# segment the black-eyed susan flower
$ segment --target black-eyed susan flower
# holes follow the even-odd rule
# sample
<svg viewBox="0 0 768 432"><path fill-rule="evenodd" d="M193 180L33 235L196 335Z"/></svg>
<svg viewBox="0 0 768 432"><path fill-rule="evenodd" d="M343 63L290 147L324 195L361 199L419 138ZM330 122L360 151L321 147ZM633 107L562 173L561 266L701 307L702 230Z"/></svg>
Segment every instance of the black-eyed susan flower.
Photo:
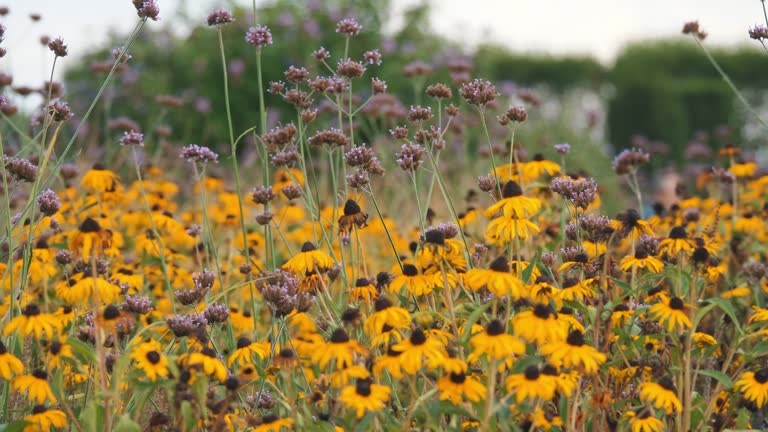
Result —
<svg viewBox="0 0 768 432"><path fill-rule="evenodd" d="M315 272L323 273L332 267L335 263L333 259L326 253L317 249L313 243L309 242L305 242L302 246L301 251L286 262L282 267L300 276Z"/></svg>
<svg viewBox="0 0 768 432"><path fill-rule="evenodd" d="M102 228L100 223L91 217L87 217L80 225L78 229L70 238L69 246L72 251L77 252L84 258L91 256L99 256L104 254L112 245L113 231Z"/></svg>
<svg viewBox="0 0 768 432"><path fill-rule="evenodd" d="M515 399L517 403L521 403L527 399L532 400L538 398L542 400L550 400L554 397L556 390L556 383L554 378L549 375L542 374L538 366L532 365L527 367L523 373L513 374L506 378L506 387L509 392L515 394Z"/></svg>
<svg viewBox="0 0 768 432"><path fill-rule="evenodd" d="M182 355L181 359L182 363L189 367L200 367L204 374L216 379L223 383L227 378L228 372L224 364L218 357L216 353L213 349L207 347L202 350L203 351L190 353Z"/></svg>
<svg viewBox="0 0 768 432"><path fill-rule="evenodd" d="M262 417L258 425L254 428L254 432L281 432L285 430L291 430L294 423L294 419L287 417L281 418L274 414L269 414Z"/></svg>
<svg viewBox="0 0 768 432"><path fill-rule="evenodd" d="M740 298L744 298L748 297L752 294L752 290L748 287L744 286L745 287L739 287L728 290L721 293L720 296L722 298L729 299Z"/></svg>
<svg viewBox="0 0 768 432"><path fill-rule="evenodd" d="M6 346L0 340L0 377L9 382L13 376L22 374L24 369L23 363L16 357L8 351Z"/></svg>
<svg viewBox="0 0 768 432"><path fill-rule="evenodd" d="M624 304L618 304L612 310L610 319L612 328L617 328L625 326L636 312Z"/></svg>
<svg viewBox="0 0 768 432"><path fill-rule="evenodd" d="M504 324L498 320L493 320L488 325L484 332L477 333L469 340L473 350L467 360L471 363L486 355L489 360L500 360L504 358L522 354L525 352L525 345L516 337L506 333Z"/></svg>
<svg viewBox="0 0 768 432"><path fill-rule="evenodd" d="M369 279L363 278L358 278L355 283L355 287L351 289L349 297L350 301L363 302L369 303L375 300L378 296L378 290Z"/></svg>
<svg viewBox="0 0 768 432"><path fill-rule="evenodd" d="M634 209L629 209L624 212L620 213L613 224L613 228L617 230L622 237L630 236L636 239L643 235L653 236L653 230L650 224L641 218L639 213Z"/></svg>
<svg viewBox="0 0 768 432"><path fill-rule="evenodd" d="M539 180L542 176L546 175L551 177L557 175L560 171L560 166L555 162L545 159L542 154L538 153L537 152L531 160L523 164L522 171L525 178L534 181Z"/></svg>
<svg viewBox="0 0 768 432"><path fill-rule="evenodd" d="M484 214L487 219L491 219L499 213L509 218L525 218L533 216L541 207L541 201L536 198L530 198L523 195L523 191L519 184L513 181L508 181L504 186L502 190L502 199L486 209Z"/></svg>
<svg viewBox="0 0 768 432"><path fill-rule="evenodd" d="M667 429L665 425L660 419L652 416L650 410L644 407L636 411L630 411L625 414L629 419L629 425L631 429L631 432L661 432Z"/></svg>
<svg viewBox="0 0 768 432"><path fill-rule="evenodd" d="M62 360L66 358L70 360L74 359L74 356L71 345L67 343L67 339L64 335L56 339L51 341L46 344L47 352L46 358L48 366L52 369L55 369L61 366Z"/></svg>
<svg viewBox="0 0 768 432"><path fill-rule="evenodd" d="M557 292L557 299L560 301L584 301L588 298L594 298L597 294L593 287L597 285L598 277L584 279L584 281L574 277L568 277L563 282L561 290Z"/></svg>
<svg viewBox="0 0 768 432"><path fill-rule="evenodd" d="M735 384L735 389L741 392L745 399L755 404L758 408L762 408L768 400L768 369L762 369L756 372L744 372Z"/></svg>
<svg viewBox="0 0 768 432"><path fill-rule="evenodd" d="M753 305L752 308L754 312L748 319L748 323L752 324L752 323L768 321L768 308L761 308Z"/></svg>
<svg viewBox="0 0 768 432"><path fill-rule="evenodd" d="M389 283L388 289L390 293L398 293L404 288L413 295L420 296L426 295L432 292L437 285L438 281L438 274L431 274L427 275L419 273L417 267L411 264L404 264L401 272L395 276L393 280Z"/></svg>
<svg viewBox="0 0 768 432"><path fill-rule="evenodd" d="M556 313L549 305L537 304L532 308L534 309L521 312L515 315L512 322L514 334L530 342L535 342L541 345L548 342L564 340L567 336L568 332L567 323L559 321Z"/></svg>
<svg viewBox="0 0 768 432"><path fill-rule="evenodd" d="M692 324L688 316L688 311L693 306L685 304L681 298L677 297L672 297L667 300L658 303L652 306L649 310L650 315L661 323L666 325L668 331L691 328Z"/></svg>
<svg viewBox="0 0 768 432"><path fill-rule="evenodd" d="M452 372L438 379L437 388L440 393L439 400L449 400L452 404L457 405L461 404L464 399L473 402L478 402L485 399L486 387L482 383L472 376L468 376L465 372L460 372L456 373Z"/></svg>
<svg viewBox="0 0 768 432"><path fill-rule="evenodd" d="M347 407L355 410L357 418L362 418L366 413L379 411L385 408L391 393L391 388L381 385L375 384L369 379L358 379L355 385L348 386L343 388L339 397L339 401Z"/></svg>
<svg viewBox="0 0 768 432"><path fill-rule="evenodd" d="M358 203L352 199L348 199L345 204L343 210L343 215L338 219L339 231L340 234L349 234L354 226L361 228L367 225L368 214L363 212Z"/></svg>
<svg viewBox="0 0 768 432"><path fill-rule="evenodd" d="M11 384L12 388L22 394L26 393L28 401L33 401L38 404L42 404L47 400L55 404L58 401L54 395L48 382L48 374L40 369L36 369L31 374L15 377Z"/></svg>
<svg viewBox="0 0 768 432"><path fill-rule="evenodd" d="M157 342L146 342L135 346L129 357L134 361L137 368L142 371L149 380L154 382L159 378L169 377L168 361L167 356L161 352L161 348Z"/></svg>
<svg viewBox="0 0 768 432"><path fill-rule="evenodd" d="M643 249L639 249L635 252L634 256L628 255L622 258L619 263L619 269L628 273L634 269L647 269L652 273L658 273L662 270L664 265L662 261L650 255Z"/></svg>
<svg viewBox="0 0 768 432"><path fill-rule="evenodd" d="M675 257L682 252L686 254L689 254L693 252L695 248L695 242L691 239L688 236L685 228L681 226L672 227L668 237L660 241L658 248L659 254L661 255L665 254L670 257Z"/></svg>
<svg viewBox="0 0 768 432"><path fill-rule="evenodd" d="M476 291L482 288L486 288L498 298L510 296L514 299L522 297L524 289L522 281L516 276L511 273L509 264L507 260L504 256L500 256L490 263L489 269L474 268L466 272L464 279L469 289Z"/></svg>
<svg viewBox="0 0 768 432"><path fill-rule="evenodd" d="M24 432L48 432L55 429L60 429L66 427L66 415L63 411L55 409L50 409L42 405L35 405L30 415L24 417L24 421L30 424L23 429Z"/></svg>
<svg viewBox="0 0 768 432"><path fill-rule="evenodd" d="M577 330L572 330L565 341L557 341L544 344L541 348L541 352L554 366L558 367L573 368L581 370L587 374L593 374L597 372L600 365L606 361L606 356L592 347L585 344L583 332Z"/></svg>
<svg viewBox="0 0 768 432"><path fill-rule="evenodd" d="M61 328L60 321L50 314L41 312L39 306L35 304L29 304L22 309L22 314L14 318L6 325L3 334L8 335L13 333L17 333L23 336L33 335L37 340L41 339L44 334L52 338L57 335Z"/></svg>
<svg viewBox="0 0 768 432"><path fill-rule="evenodd" d="M376 357L373 367L373 372L375 376L380 377L384 375L384 372L388 373L393 379L401 379L405 376L402 371L400 356L402 353L393 349L393 345L390 345L387 350L386 353L380 356Z"/></svg>
<svg viewBox="0 0 768 432"><path fill-rule="evenodd" d="M267 358L268 354L267 348L263 344L252 342L248 337L241 337L237 340L236 349L228 359L227 366L231 368L233 364L242 367L254 364L254 355L261 359Z"/></svg>
<svg viewBox="0 0 768 432"><path fill-rule="evenodd" d="M436 338L428 337L421 328L416 328L412 332L409 338L398 343L391 348L395 351L401 352L400 359L402 369L409 375L413 375L419 372L426 360L433 364L439 364L439 361L446 357L445 348Z"/></svg>
<svg viewBox="0 0 768 432"><path fill-rule="evenodd" d="M677 392L673 381L671 377L667 376L659 380L659 383L649 382L645 382L639 386L640 400L652 404L658 409L663 409L666 414L679 413L682 411L682 405L676 394Z"/></svg>
<svg viewBox="0 0 768 432"><path fill-rule="evenodd" d="M87 192L97 194L95 193L115 192L120 185L119 180L119 176L113 172L106 169L100 164L95 164L92 169L85 173L81 181L81 187Z"/></svg>
<svg viewBox="0 0 768 432"><path fill-rule="evenodd" d="M516 238L522 241L526 241L531 237L539 233L541 228L533 222L524 218L510 217L501 215L492 220L487 226L485 232L486 237L490 242L499 246L505 246L511 244Z"/></svg>
<svg viewBox="0 0 768 432"><path fill-rule="evenodd" d="M364 355L368 352L358 341L351 340L347 332L341 328L337 328L332 334L330 340L326 343L318 346L312 357L312 361L322 369L326 367L329 363L334 362L335 368L345 368L353 365L355 355Z"/></svg>
<svg viewBox="0 0 768 432"><path fill-rule="evenodd" d="M394 329L407 329L411 322L411 317L409 313L406 309L400 307L394 306L391 300L386 297L379 297L375 302L374 306L375 312L368 317L364 324L364 329L367 335L371 338L378 336L383 332L385 327L389 327L390 331Z"/></svg>

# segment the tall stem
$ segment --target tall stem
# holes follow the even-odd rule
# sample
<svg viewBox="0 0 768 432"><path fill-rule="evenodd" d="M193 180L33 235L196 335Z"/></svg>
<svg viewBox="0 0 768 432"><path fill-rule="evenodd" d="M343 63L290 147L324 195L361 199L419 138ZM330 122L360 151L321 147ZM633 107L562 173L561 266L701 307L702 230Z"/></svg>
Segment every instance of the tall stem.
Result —
<svg viewBox="0 0 768 432"><path fill-rule="evenodd" d="M485 112L483 108L479 108L479 111L483 128L486 138L489 151L489 155L492 163L492 168L494 177L496 181L496 186L499 198L501 195L501 186L498 175L493 148L487 124L485 117Z"/></svg>

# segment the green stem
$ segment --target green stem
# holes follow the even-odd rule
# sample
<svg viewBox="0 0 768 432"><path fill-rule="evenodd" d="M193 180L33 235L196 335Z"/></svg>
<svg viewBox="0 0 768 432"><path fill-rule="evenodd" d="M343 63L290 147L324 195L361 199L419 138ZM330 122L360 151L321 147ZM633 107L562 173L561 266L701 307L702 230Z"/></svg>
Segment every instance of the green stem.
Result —
<svg viewBox="0 0 768 432"><path fill-rule="evenodd" d="M478 108L479 111L483 128L487 141L489 151L489 155L492 163L493 174L495 178L496 182L496 186L499 198L501 195L501 186L498 175L493 148L487 124L485 117L485 112L483 108Z"/></svg>

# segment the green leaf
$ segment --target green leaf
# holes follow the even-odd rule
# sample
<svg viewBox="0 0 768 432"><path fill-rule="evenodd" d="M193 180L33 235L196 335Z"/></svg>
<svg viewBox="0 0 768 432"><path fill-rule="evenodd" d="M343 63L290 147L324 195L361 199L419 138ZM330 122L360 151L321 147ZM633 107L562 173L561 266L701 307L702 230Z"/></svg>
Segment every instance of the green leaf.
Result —
<svg viewBox="0 0 768 432"><path fill-rule="evenodd" d="M749 351L748 355L754 358L762 356L768 354L768 341L762 341L753 346L753 348Z"/></svg>
<svg viewBox="0 0 768 432"><path fill-rule="evenodd" d="M188 431L194 430L197 422L195 414L193 412L191 404L189 401L183 401L181 405L181 411L182 419L184 420L185 430Z"/></svg>
<svg viewBox="0 0 768 432"><path fill-rule="evenodd" d="M82 411L80 417L81 424L86 431L93 432L102 432L105 428L105 418L104 407L95 402L94 399L88 401L86 406Z"/></svg>
<svg viewBox="0 0 768 432"><path fill-rule="evenodd" d="M141 432L141 426L135 422L127 415L122 415L120 419L115 427L114 432Z"/></svg>
<svg viewBox="0 0 768 432"><path fill-rule="evenodd" d="M26 427L32 424L28 422L23 420L18 420L8 424L4 425L0 425L0 432L19 432L23 431L25 427Z"/></svg>
<svg viewBox="0 0 768 432"><path fill-rule="evenodd" d="M697 373L705 376L711 377L717 380L727 389L731 389L734 383L730 377L726 374L720 371L712 370L701 370Z"/></svg>
<svg viewBox="0 0 768 432"><path fill-rule="evenodd" d="M487 302L487 303L479 307L472 312L467 319L462 337L462 341L466 341L470 333L472 326L479 321L484 312L491 306L492 302Z"/></svg>
<svg viewBox="0 0 768 432"><path fill-rule="evenodd" d="M75 338L69 338L67 341L68 344L72 346L76 354L78 354L84 358L88 362L96 362L96 357L95 352L93 347Z"/></svg>

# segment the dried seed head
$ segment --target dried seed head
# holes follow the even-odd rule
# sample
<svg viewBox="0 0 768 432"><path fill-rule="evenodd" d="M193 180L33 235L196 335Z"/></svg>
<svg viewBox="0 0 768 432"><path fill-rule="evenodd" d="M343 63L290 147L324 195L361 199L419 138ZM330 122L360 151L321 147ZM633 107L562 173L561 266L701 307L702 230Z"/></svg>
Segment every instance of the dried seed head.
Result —
<svg viewBox="0 0 768 432"><path fill-rule="evenodd" d="M453 104L449 104L446 108L446 112L449 116L454 117L458 115L460 111L458 107L457 106Z"/></svg>
<svg viewBox="0 0 768 432"><path fill-rule="evenodd" d="M329 57L330 59L330 53L326 48L322 47L318 48L320 49L315 50L312 54L315 59L319 61L323 61L328 59Z"/></svg>
<svg viewBox="0 0 768 432"><path fill-rule="evenodd" d="M330 129L316 132L313 136L309 138L308 143L312 146L318 146L327 145L331 148L344 147L349 144L349 140L340 130L333 128Z"/></svg>
<svg viewBox="0 0 768 432"><path fill-rule="evenodd" d="M438 99L448 99L452 97L452 92L450 88L442 83L431 85L426 88L426 94L431 97Z"/></svg>
<svg viewBox="0 0 768 432"><path fill-rule="evenodd" d="M366 70L365 66L361 62L357 62L350 59L344 60L339 60L337 64L337 69L336 71L339 76L345 77L350 79L357 78L362 76Z"/></svg>
<svg viewBox="0 0 768 432"><path fill-rule="evenodd" d="M190 145L183 147L179 158L185 159L187 162L194 163L210 163L208 162L218 163L218 154L217 154L207 147L194 144L190 144Z"/></svg>
<svg viewBox="0 0 768 432"><path fill-rule="evenodd" d="M407 119L412 122L426 121L431 118L431 107L411 106L408 113Z"/></svg>
<svg viewBox="0 0 768 432"><path fill-rule="evenodd" d="M555 143L554 148L556 152L564 155L569 153L570 149L570 145L566 143L562 143L564 144L556 144Z"/></svg>
<svg viewBox="0 0 768 432"><path fill-rule="evenodd" d="M61 122L65 121L71 118L74 114L69 107L68 103L60 99L56 98L50 102L46 109L47 113L51 116L53 121Z"/></svg>
<svg viewBox="0 0 768 432"><path fill-rule="evenodd" d="M298 199L301 195L301 188L294 184L289 184L281 189L282 194L289 200Z"/></svg>
<svg viewBox="0 0 768 432"><path fill-rule="evenodd" d="M309 75L309 71L303 67L298 68L294 66L289 66L288 70L284 74L286 81L295 84L300 83L306 81Z"/></svg>
<svg viewBox="0 0 768 432"><path fill-rule="evenodd" d="M355 189L361 189L365 187L369 182L369 178L366 172L360 169L356 169L354 173L346 176L346 180L349 187Z"/></svg>
<svg viewBox="0 0 768 432"><path fill-rule="evenodd" d="M390 129L390 135L396 139L401 139L399 140L405 139L408 137L409 133L407 126L398 126L393 129Z"/></svg>
<svg viewBox="0 0 768 432"><path fill-rule="evenodd" d="M495 86L487 80L476 79L461 86L460 91L460 95L470 104L479 107L483 107L496 99L497 95Z"/></svg>
<svg viewBox="0 0 768 432"><path fill-rule="evenodd" d="M405 171L416 171L423 163L422 157L424 152L423 147L417 144L403 144L401 147L401 152L397 156L397 163L400 168Z"/></svg>
<svg viewBox="0 0 768 432"><path fill-rule="evenodd" d="M59 198L55 192L50 189L45 189L38 197L36 202L42 214L46 216L51 216L57 213L61 207L61 203Z"/></svg>
<svg viewBox="0 0 768 432"><path fill-rule="evenodd" d="M13 179L18 182L23 182L34 183L37 173L37 166L26 159L21 158L4 156L5 169L11 177Z"/></svg>
<svg viewBox="0 0 768 432"><path fill-rule="evenodd" d="M364 53L363 57L365 62L372 65L381 65L382 61L382 56L378 49L368 51Z"/></svg>
<svg viewBox="0 0 768 432"><path fill-rule="evenodd" d="M68 55L67 46L61 37L57 37L56 39L52 40L48 43L48 48L58 57L64 57Z"/></svg>
<svg viewBox="0 0 768 432"><path fill-rule="evenodd" d="M494 176L488 176L484 175L478 177L478 187L481 191L489 193L497 189L497 182Z"/></svg>
<svg viewBox="0 0 768 432"><path fill-rule="evenodd" d="M252 191L252 199L254 203L263 205L267 204L275 198L275 195L270 185L264 186L256 186Z"/></svg>
<svg viewBox="0 0 768 432"><path fill-rule="evenodd" d="M155 0L149 0L142 2L136 0L132 0L137 9L137 13L140 18L152 19L153 21L157 21L159 18L159 14L160 10ZM140 5L137 4L140 3Z"/></svg>
<svg viewBox="0 0 768 432"><path fill-rule="evenodd" d="M120 140L120 146L136 146L143 147L144 145L143 138L143 134L132 130L124 132L123 136Z"/></svg>
<svg viewBox="0 0 768 432"><path fill-rule="evenodd" d="M509 108L505 115L512 122L519 123L526 122L528 115L526 109L522 106L515 106Z"/></svg>
<svg viewBox="0 0 768 432"><path fill-rule="evenodd" d="M372 91L374 95L382 94L386 93L387 89L387 85L386 82L381 80L377 78L373 78L372 81Z"/></svg>
<svg viewBox="0 0 768 432"><path fill-rule="evenodd" d="M612 163L613 170L618 175L626 175L631 173L640 166L646 164L650 161L650 154L639 148L624 149L620 154L615 157Z"/></svg>
<svg viewBox="0 0 768 432"><path fill-rule="evenodd" d="M762 41L768 39L768 27L761 25L756 25L748 30L750 38L755 40Z"/></svg>

